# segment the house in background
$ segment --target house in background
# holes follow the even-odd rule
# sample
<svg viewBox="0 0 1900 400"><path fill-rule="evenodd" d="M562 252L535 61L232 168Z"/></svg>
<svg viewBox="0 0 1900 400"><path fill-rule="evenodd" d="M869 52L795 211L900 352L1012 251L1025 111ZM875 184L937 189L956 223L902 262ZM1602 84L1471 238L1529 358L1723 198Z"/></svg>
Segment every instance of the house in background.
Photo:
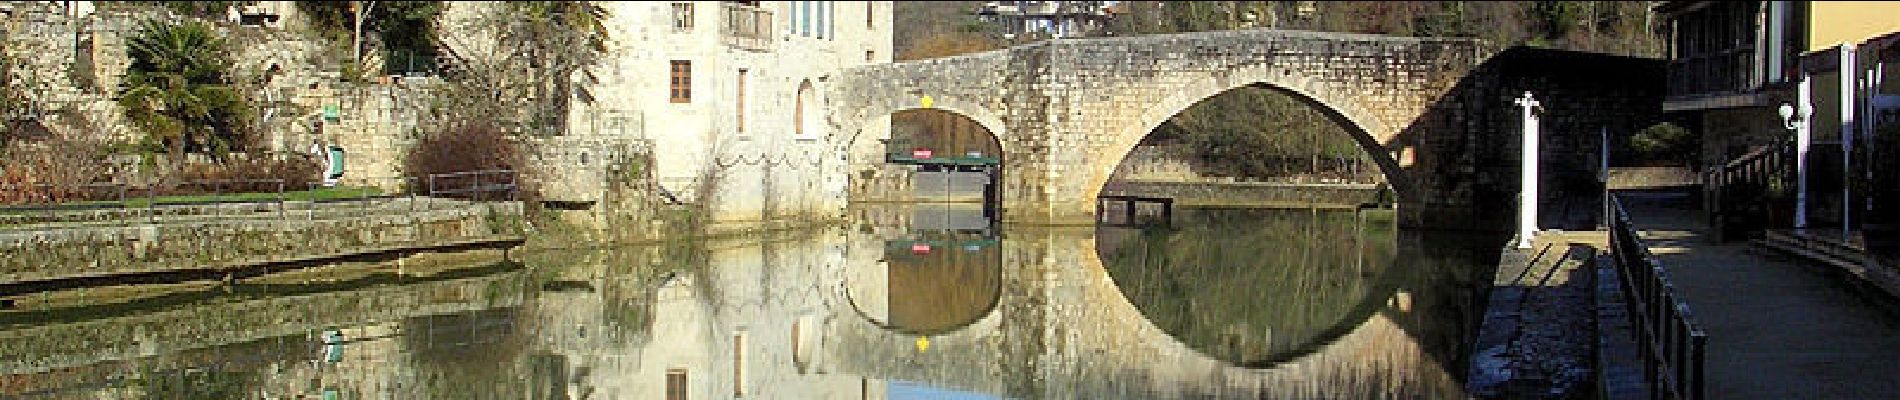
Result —
<svg viewBox="0 0 1900 400"><path fill-rule="evenodd" d="M1664 108L1671 118L1700 135L1706 202L1713 223L1726 235L1757 228L1830 228L1842 240L1857 242L1863 214L1891 221L1877 206L1881 198L1900 199L1899 193L1885 193L1889 187L1900 186L1900 163L1888 162L1896 153L1893 134L1877 134L1884 129L1875 117L1895 92L1893 34L1900 29L1900 3L1776 1L1736 2L1676 1L1656 3L1655 9L1668 44L1669 76Z"/></svg>
<svg viewBox="0 0 1900 400"><path fill-rule="evenodd" d="M1674 120L1700 135L1703 145L1699 164L1705 166L1718 165L1766 145L1787 134L1776 114L1777 106L1793 97L1792 82L1798 56L1806 47L1805 29L1807 8L1803 2L1767 1L1673 1L1659 3L1654 9L1661 23L1660 32L1666 39L1667 83L1664 111Z"/></svg>
<svg viewBox="0 0 1900 400"><path fill-rule="evenodd" d="M1057 38L1090 36L1102 31L1112 17L1110 9L1117 2L1111 1L992 1L983 5L977 12L980 19L1002 26L1005 34L1012 37Z"/></svg>
<svg viewBox="0 0 1900 400"><path fill-rule="evenodd" d="M1845 242L1866 244L1860 234L1862 227L1886 232L1900 217L1891 201L1900 200L1900 162L1892 161L1900 152L1900 132L1896 132L1894 95L1900 95L1900 78L1894 77L1900 66L1895 44L1900 35L1900 2L1811 2L1807 47L1800 60L1796 97L1789 107L1788 126L1807 131L1808 144L1796 139L1797 155L1806 147L1806 200L1794 214L1796 228L1816 228L1815 235L1838 237Z"/></svg>

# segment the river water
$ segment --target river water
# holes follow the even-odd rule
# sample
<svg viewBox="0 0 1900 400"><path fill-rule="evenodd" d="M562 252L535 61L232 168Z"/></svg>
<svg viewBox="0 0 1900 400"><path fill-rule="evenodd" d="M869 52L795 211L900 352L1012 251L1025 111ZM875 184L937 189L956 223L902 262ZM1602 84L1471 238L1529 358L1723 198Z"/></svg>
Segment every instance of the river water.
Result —
<svg viewBox="0 0 1900 400"><path fill-rule="evenodd" d="M515 252L512 262L476 262L424 271L387 270L321 279L246 282L60 308L0 312L0 398L632 398L968 399L997 398L1462 398L1461 381L1481 295L1503 237L1397 230L1390 211L1178 209L1171 225L1139 227L1003 228L984 220L980 209L947 205L897 205L854 209L852 222L827 228L656 245Z"/></svg>

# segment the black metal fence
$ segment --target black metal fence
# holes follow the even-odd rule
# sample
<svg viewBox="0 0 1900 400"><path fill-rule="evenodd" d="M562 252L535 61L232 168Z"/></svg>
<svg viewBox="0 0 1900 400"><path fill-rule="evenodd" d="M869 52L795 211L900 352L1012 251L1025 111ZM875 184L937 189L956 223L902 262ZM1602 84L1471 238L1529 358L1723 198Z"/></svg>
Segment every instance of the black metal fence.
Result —
<svg viewBox="0 0 1900 400"><path fill-rule="evenodd" d="M1687 304L1677 295L1666 271L1631 225L1628 214L1616 195L1606 195L1605 212L1610 222L1610 251L1634 325L1639 356L1644 366L1645 378L1653 398L1682 399L1705 399L1705 360L1708 336L1695 320Z"/></svg>

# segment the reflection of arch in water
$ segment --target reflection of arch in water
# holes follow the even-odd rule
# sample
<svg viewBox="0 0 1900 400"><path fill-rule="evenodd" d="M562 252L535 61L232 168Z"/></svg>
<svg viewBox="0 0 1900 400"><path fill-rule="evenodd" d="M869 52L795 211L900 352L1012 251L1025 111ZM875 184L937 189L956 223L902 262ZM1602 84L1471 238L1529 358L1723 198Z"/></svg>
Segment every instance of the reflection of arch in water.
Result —
<svg viewBox="0 0 1900 400"><path fill-rule="evenodd" d="M1202 220L1183 229L1136 232L1108 228L1098 236L1098 255L1124 298L1155 326L1198 353L1241 367L1268 368L1312 354L1350 333L1379 312L1398 289L1398 275L1391 266L1397 245L1389 222L1368 222L1358 213L1318 213L1278 211L1187 211L1180 220Z"/></svg>
<svg viewBox="0 0 1900 400"><path fill-rule="evenodd" d="M874 264L847 266L846 283L846 297L853 310L865 320L886 330L915 335L938 335L963 329L992 314L1001 298L1002 279L1000 243L992 239L940 238L935 240L897 240L885 242L883 260ZM912 246L927 246L928 252L914 252Z"/></svg>

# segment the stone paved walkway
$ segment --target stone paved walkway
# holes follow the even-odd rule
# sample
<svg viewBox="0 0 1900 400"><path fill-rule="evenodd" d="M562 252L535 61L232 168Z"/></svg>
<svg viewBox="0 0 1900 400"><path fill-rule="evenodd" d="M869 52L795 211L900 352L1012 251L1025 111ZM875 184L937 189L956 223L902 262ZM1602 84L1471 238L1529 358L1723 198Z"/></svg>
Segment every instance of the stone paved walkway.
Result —
<svg viewBox="0 0 1900 400"><path fill-rule="evenodd" d="M1747 242L1715 244L1706 240L1705 223L1695 205L1682 198L1632 194L1624 200L1635 226L1667 268L1680 292L1711 338L1707 361L1708 395L1720 399L1851 399L1900 398L1900 317L1878 306L1818 264L1749 251Z"/></svg>

